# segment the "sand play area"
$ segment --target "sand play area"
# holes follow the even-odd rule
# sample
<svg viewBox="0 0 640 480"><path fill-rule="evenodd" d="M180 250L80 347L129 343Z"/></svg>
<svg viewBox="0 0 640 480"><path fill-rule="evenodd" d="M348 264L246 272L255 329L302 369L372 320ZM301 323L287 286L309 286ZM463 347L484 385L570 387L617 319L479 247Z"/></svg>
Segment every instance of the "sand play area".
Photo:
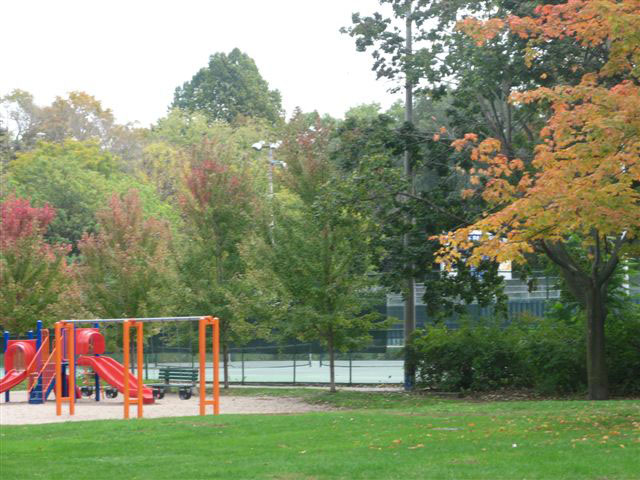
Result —
<svg viewBox="0 0 640 480"><path fill-rule="evenodd" d="M123 419L123 404L121 395L114 399L104 398L100 402L96 402L93 397L78 399L75 406L75 413L72 417L68 413L68 405L63 403L63 413L60 417L56 416L55 401L50 399L47 403L39 405L32 405L27 402L27 393L23 391L12 391L10 397L10 403L5 403L3 393L0 402L0 425L14 425L37 424L72 421L80 421L104 419ZM327 410L326 407L311 405L294 398L249 396L220 396L220 414L285 414ZM187 416L199 414L199 405L197 395L188 400L181 400L178 395L169 393L162 399L153 404L144 405L144 418ZM135 418L137 414L137 405L132 405L130 411L131 418ZM212 407L208 406L206 411L210 413Z"/></svg>

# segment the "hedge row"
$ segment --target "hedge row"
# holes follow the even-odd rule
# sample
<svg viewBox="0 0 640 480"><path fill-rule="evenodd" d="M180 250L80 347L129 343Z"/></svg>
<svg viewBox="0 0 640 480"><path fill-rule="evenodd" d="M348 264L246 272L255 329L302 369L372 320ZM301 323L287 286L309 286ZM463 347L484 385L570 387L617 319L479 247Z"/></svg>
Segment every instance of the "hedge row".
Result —
<svg viewBox="0 0 640 480"><path fill-rule="evenodd" d="M449 329L445 326L431 326L424 330L417 331L410 345L411 358L417 368L417 379L420 386L441 391L483 391L505 389L533 389L542 394L559 394L580 393L586 391L586 369L585 322L583 314L568 319L538 318L521 318L506 326L501 326L494 320L463 322L459 329ZM606 325L607 359L610 389L613 394L640 394L640 313L635 306L625 310L625 314L609 315Z"/></svg>

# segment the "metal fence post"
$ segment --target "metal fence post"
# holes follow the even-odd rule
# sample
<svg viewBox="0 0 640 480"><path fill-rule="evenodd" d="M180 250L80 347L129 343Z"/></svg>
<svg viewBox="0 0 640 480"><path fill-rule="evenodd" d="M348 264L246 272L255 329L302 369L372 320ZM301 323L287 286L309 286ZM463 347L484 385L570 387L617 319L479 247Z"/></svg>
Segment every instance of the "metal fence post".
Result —
<svg viewBox="0 0 640 480"><path fill-rule="evenodd" d="M8 347L8 343L10 339L10 334L8 331L4 331L3 336L4 341L3 352L5 354L3 358L4 366L4 370L5 374L7 373L6 360L6 351ZM6 389L5 394L5 402L9 403L10 399L10 391Z"/></svg>
<svg viewBox="0 0 640 480"><path fill-rule="evenodd" d="M352 385L352 353L353 352L349 351L349 385Z"/></svg>
<svg viewBox="0 0 640 480"><path fill-rule="evenodd" d="M244 351L244 347L241 347L241 384L244 385L245 383L245 368Z"/></svg>
<svg viewBox="0 0 640 480"><path fill-rule="evenodd" d="M100 383L100 378L98 374L94 373L95 395L94 397L96 402L100 402L101 391L100 393L101 388ZM95 322L93 324L93 328L98 329L99 329L99 323Z"/></svg>

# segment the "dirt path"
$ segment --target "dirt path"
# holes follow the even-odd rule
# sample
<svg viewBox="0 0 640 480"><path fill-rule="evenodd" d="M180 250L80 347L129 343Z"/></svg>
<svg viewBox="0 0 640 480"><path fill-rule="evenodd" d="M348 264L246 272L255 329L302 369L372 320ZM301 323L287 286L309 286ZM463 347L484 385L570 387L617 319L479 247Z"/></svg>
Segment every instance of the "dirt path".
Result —
<svg viewBox="0 0 640 480"><path fill-rule="evenodd" d="M123 406L121 394L115 399L105 399L98 403L92 398L77 399L75 416L68 416L68 405L63 404L63 414L58 418L55 413L55 401L50 401L42 405L32 405L27 403L27 393L23 391L11 392L11 403L5 403L3 393L0 405L0 425L19 425L106 419L123 419ZM223 396L220 400L220 414L276 414L299 413L313 411L327 411L327 407L311 405L295 398L278 397L242 396ZM164 398L151 405L144 405L144 418L152 418L199 415L198 398L195 396L188 400L180 400L177 394L167 394ZM135 417L137 413L137 407L132 405L130 411L131 417ZM208 413L212 407L208 406Z"/></svg>

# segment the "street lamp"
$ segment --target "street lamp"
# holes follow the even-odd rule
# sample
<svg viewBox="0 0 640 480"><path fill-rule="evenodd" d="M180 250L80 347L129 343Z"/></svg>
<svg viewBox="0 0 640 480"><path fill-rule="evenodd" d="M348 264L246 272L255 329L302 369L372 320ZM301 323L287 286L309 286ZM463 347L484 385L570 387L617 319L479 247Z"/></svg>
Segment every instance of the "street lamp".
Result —
<svg viewBox="0 0 640 480"><path fill-rule="evenodd" d="M273 187L273 169L274 165L279 166L283 168L287 168L286 162L274 160L273 157L273 150L277 149L281 144L281 142L269 143L264 141L260 141L253 144L252 146L256 151L260 151L266 146L268 146L268 168L269 190L269 198L273 199L274 192Z"/></svg>
<svg viewBox="0 0 640 480"><path fill-rule="evenodd" d="M273 150L277 149L281 145L280 141L273 143L268 143L264 141L260 141L253 144L251 147L257 151L261 151L266 146L268 146L268 173L269 195L269 199L271 212L270 233L272 243L274 243L273 237L274 217L272 201L274 196L273 177L273 169L274 165L286 168L287 166L286 162L273 159Z"/></svg>

